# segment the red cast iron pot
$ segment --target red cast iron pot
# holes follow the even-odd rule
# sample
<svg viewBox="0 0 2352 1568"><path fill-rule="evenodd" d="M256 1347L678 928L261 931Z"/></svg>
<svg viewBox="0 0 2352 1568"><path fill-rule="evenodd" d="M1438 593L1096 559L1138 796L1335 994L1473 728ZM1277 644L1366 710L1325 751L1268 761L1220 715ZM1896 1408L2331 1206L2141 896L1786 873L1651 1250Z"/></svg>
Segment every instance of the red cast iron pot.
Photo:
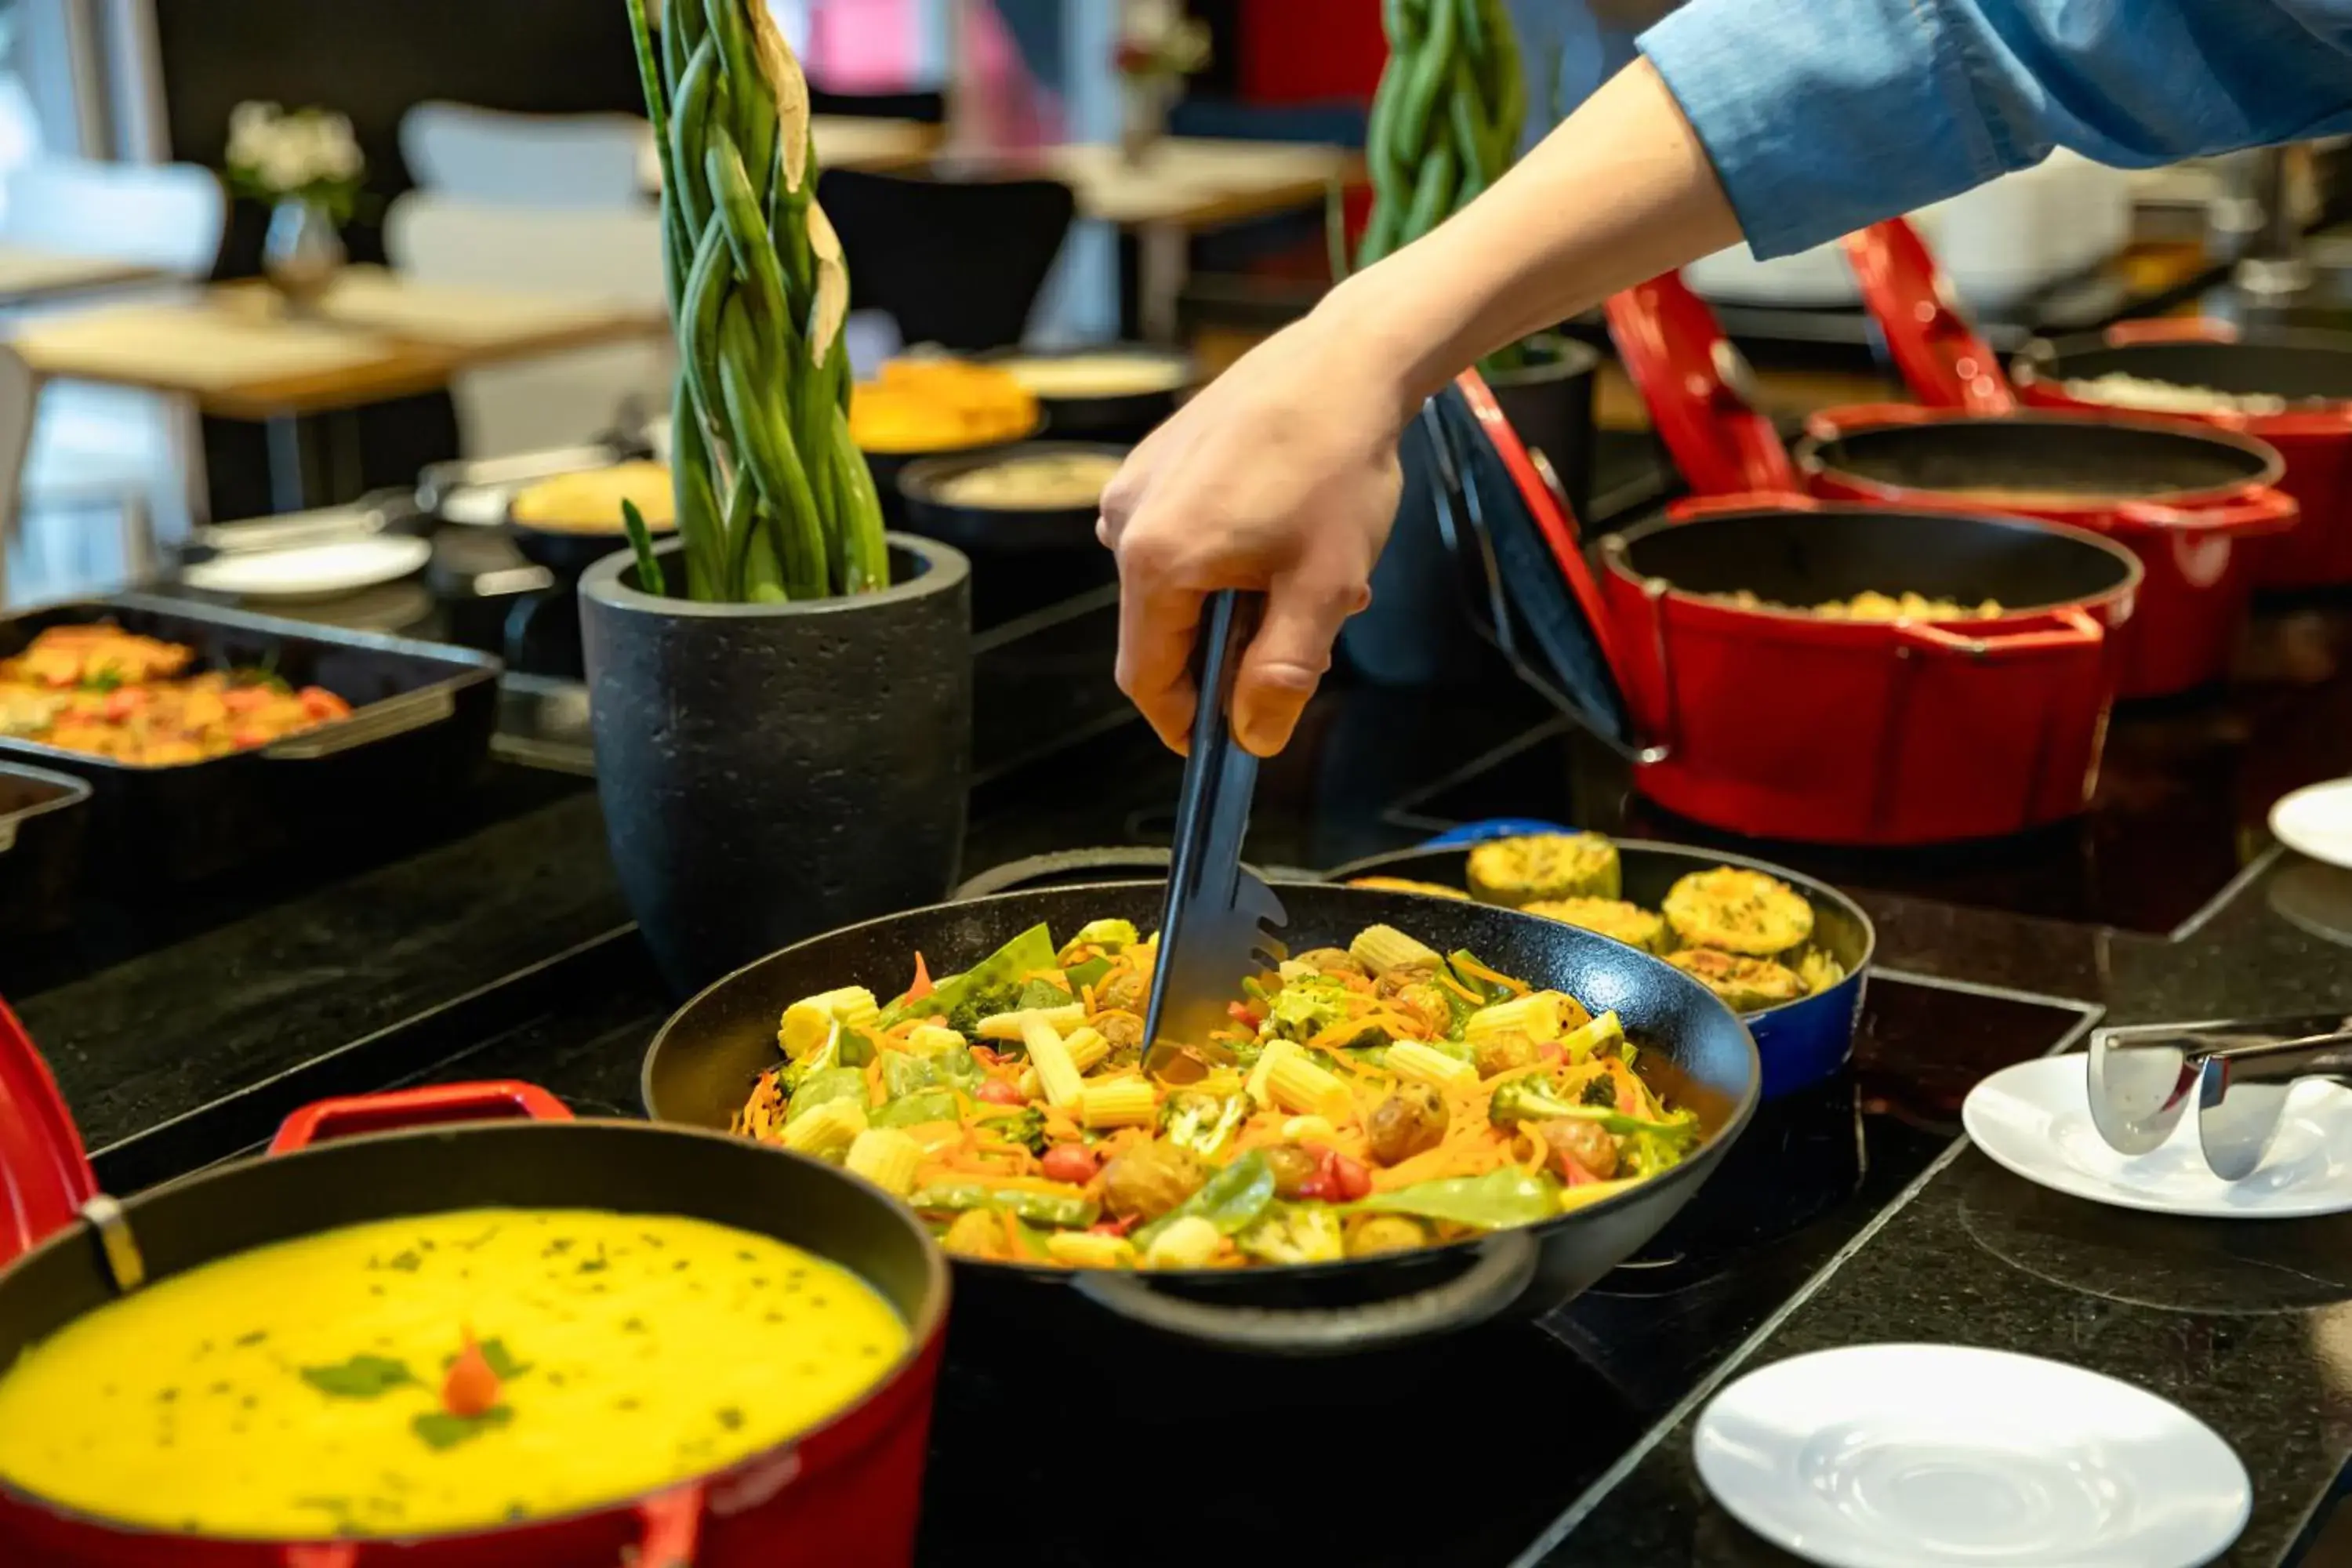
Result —
<svg viewBox="0 0 2352 1568"><path fill-rule="evenodd" d="M1664 807L1697 820L1810 843L1921 845L2002 835L2067 818L2083 809L2096 781L2115 673L2113 633L2130 618L2141 570L2128 552L2093 534L2011 519L1732 497L1711 499L1601 541L1601 587L1624 658L1619 675L1640 732L1664 743L1664 758L1640 770L1637 787ZM1778 605L1822 604L1895 583L1929 596L2000 600L2006 614L1950 624L1860 622L1727 603L1714 596L1745 590Z"/></svg>
<svg viewBox="0 0 2352 1568"><path fill-rule="evenodd" d="M2287 399L2292 406L2279 413L2254 415L2231 411L2149 415L2260 439L2279 451L2286 468L2279 487L2297 501L2302 516L2294 528L2254 545L2253 574L2257 587L2307 589L2352 584L2352 333L2275 329L2242 331L2231 323L2204 318L2166 318L2116 323L2102 333L2032 342L2012 365L2012 377L2022 401L2037 408L2091 414L2113 407L2075 395L2067 384L2117 374L2239 395L2267 395Z"/></svg>
<svg viewBox="0 0 2352 1568"><path fill-rule="evenodd" d="M1517 494L1521 510L1507 515L1489 498L1463 510L1485 514L1496 576L1528 596L1544 563L1556 567L1624 707L1635 788L1664 807L1697 821L1752 836L1840 845L1905 846L1997 837L2062 819L2081 810L2095 780L2114 682L2112 630L2128 623L2142 572L2130 552L2094 534L2005 516L1832 505L1782 493L1709 498L1599 542L1596 584L1569 520L1481 389L1465 377L1464 395ZM1776 605L1809 605L1872 590L1906 589L1972 604L1994 597L2008 608L1999 616L1947 624L1852 622L1722 601L1742 590ZM1540 537L1541 560L1511 537L1524 517ZM1538 625L1564 612L1537 603L1528 618Z"/></svg>
<svg viewBox="0 0 2352 1568"><path fill-rule="evenodd" d="M2174 694L2224 679L2254 588L2255 539L2292 529L2299 513L2294 497L2277 488L2285 466L2276 449L2242 434L2109 412L2021 413L1997 357L1954 306L1928 252L1909 225L1898 218L1846 238L1865 303L1912 392L1934 407L1885 405L1831 409L1811 417L1795 461L1807 489L1818 495L1889 504L2005 510L2095 530L2114 538L2139 555L2147 574L2137 615L2123 643L2118 695L2128 698ZM1968 493L1986 489L2015 491L2016 500Z"/></svg>
<svg viewBox="0 0 2352 1568"><path fill-rule="evenodd" d="M124 1526L58 1508L0 1483L0 1563L64 1568L605 1568L631 1562L642 1568L900 1568L911 1563L930 1407L944 1341L949 1281L943 1258L908 1213L877 1191L822 1164L722 1134L624 1121L577 1121L546 1091L513 1081L446 1086L318 1104L290 1117L266 1158L243 1161L171 1183L119 1204L100 1194L50 1077L4 1005L0 1008L0 1363L123 1291L246 1248L364 1220L479 1205L584 1207L693 1215L782 1239L853 1268L893 1302L910 1327L909 1348L858 1403L786 1444L662 1492L572 1515L467 1532L366 1541L236 1541Z"/></svg>

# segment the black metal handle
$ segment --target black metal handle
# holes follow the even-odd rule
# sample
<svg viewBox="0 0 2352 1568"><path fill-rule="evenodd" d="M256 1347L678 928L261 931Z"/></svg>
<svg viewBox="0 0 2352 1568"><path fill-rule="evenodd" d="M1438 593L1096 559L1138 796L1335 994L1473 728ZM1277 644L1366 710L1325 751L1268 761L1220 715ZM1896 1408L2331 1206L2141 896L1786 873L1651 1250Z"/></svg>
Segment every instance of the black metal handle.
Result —
<svg viewBox="0 0 2352 1568"><path fill-rule="evenodd" d="M1339 1355L1408 1342L1483 1322L1516 1301L1534 1279L1539 1250L1535 1238L1524 1229L1498 1231L1486 1240L1473 1266L1454 1279L1387 1301L1347 1308L1287 1309L1229 1306L1166 1295L1152 1289L1149 1274L1082 1270L1073 1277L1074 1289L1101 1308L1139 1325L1219 1348L1266 1354Z"/></svg>
<svg viewBox="0 0 2352 1568"><path fill-rule="evenodd" d="M1421 416L1438 480L1435 496L1440 538L1457 567L1457 583L1466 616L1475 633L1505 658L1515 676L1555 709L1623 758L1643 763L1663 760L1666 748L1627 743L1612 733L1610 725L1538 671L1518 645L1496 544L1485 518L1482 500L1447 428L1437 397L1425 401Z"/></svg>

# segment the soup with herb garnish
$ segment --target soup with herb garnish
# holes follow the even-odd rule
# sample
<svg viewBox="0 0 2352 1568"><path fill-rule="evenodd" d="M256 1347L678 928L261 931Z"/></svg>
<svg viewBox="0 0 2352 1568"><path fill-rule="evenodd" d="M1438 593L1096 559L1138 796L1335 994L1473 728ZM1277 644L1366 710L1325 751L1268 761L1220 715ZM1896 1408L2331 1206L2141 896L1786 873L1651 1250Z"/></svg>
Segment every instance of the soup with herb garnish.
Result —
<svg viewBox="0 0 2352 1568"><path fill-rule="evenodd" d="M728 1465L789 1437L851 1404L891 1367L909 1338L893 1307L851 1271L772 1238L693 1218L583 1210L483 1209L373 1222L246 1251L149 1286L79 1319L28 1352L0 1380L0 1479L40 1498L125 1523L232 1537L404 1536L467 1529L612 1504Z"/></svg>

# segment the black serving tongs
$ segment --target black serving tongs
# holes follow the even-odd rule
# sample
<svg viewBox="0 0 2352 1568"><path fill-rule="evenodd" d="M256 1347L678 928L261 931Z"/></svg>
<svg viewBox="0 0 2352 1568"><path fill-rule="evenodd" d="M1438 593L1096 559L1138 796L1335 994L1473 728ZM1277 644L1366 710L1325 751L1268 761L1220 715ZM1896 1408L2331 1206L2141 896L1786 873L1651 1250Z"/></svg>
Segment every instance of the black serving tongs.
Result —
<svg viewBox="0 0 2352 1568"><path fill-rule="evenodd" d="M1182 1045L1200 1041L1229 1021L1227 1008L1246 975L1280 962L1286 952L1266 928L1286 925L1287 915L1273 890L1240 862L1259 761L1233 738L1230 706L1239 659L1262 613L1263 595L1227 591L1209 595L1196 638L1193 663L1198 701L1178 807L1169 879L1146 1021L1146 1077L1156 1077L1182 1056Z"/></svg>
<svg viewBox="0 0 2352 1568"><path fill-rule="evenodd" d="M2270 1019L2157 1025L2102 1029L2092 1036L2087 1065L2089 1100L2094 1121L2108 1144L2129 1156L2151 1152L2168 1139L2193 1101L2197 1108L2200 1142L2207 1165L2222 1180L2240 1181L2260 1167L2278 1130L2288 1094L2296 1081L2309 1076L2352 1081L2352 1017L2338 1014Z"/></svg>

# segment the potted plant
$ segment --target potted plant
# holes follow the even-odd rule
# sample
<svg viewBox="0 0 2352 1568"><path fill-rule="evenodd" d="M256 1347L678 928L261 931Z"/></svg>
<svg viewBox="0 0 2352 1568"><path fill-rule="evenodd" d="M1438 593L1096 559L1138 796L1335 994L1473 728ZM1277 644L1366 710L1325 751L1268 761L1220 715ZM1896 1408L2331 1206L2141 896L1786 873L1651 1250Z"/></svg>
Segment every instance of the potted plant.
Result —
<svg viewBox="0 0 2352 1568"><path fill-rule="evenodd" d="M247 100L232 110L226 162L228 184L235 194L261 202L270 212L263 249L263 275L294 310L310 310L330 286L346 260L340 227L352 219L359 200L366 164L347 116L314 107L288 110L275 103Z"/></svg>
<svg viewBox="0 0 2352 1568"><path fill-rule="evenodd" d="M1504 0L1440 0L1436 5L1384 6L1391 53L1374 98L1367 130L1367 161L1374 199L1354 264L1365 267L1433 229L1500 178L1517 154L1527 109L1521 55ZM1407 685L1436 680L1475 667L1474 641L1450 595L1454 575L1443 567L1421 437L1415 426L1400 447L1407 482L1397 522L1373 580L1373 607L1349 623L1345 647L1359 668L1375 679ZM1481 370L1516 430L1551 464L1574 508L1589 501L1594 350L1556 333L1544 332L1507 346L1482 362ZM1343 248L1334 244L1335 271L1346 265Z"/></svg>
<svg viewBox="0 0 2352 1568"><path fill-rule="evenodd" d="M631 548L593 565L582 579L583 634L599 783L612 854L629 903L667 980L688 989L803 935L942 898L955 881L963 833L971 701L969 563L956 550L913 536L885 533L878 500L845 419L850 375L841 333L850 289L841 247L815 197L807 85L762 0L668 0L657 30L641 0L626 0L649 114L661 155L665 246L678 353L671 455L677 534L657 547L634 507L623 506Z"/></svg>

